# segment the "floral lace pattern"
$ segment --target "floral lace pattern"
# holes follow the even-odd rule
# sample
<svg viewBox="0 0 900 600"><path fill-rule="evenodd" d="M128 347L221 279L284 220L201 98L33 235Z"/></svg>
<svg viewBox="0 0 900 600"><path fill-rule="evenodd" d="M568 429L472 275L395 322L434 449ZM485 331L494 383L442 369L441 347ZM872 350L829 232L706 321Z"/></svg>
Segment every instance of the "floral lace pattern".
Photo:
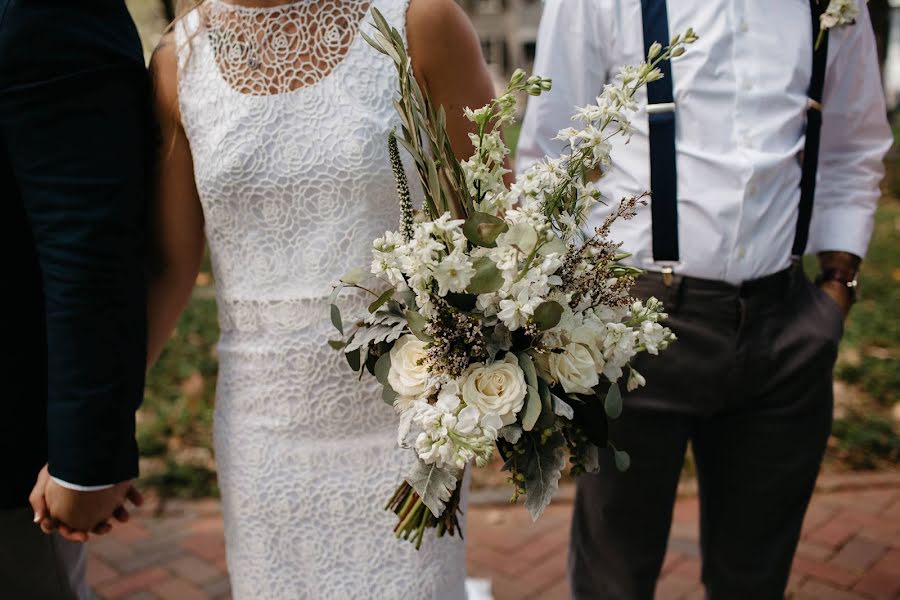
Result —
<svg viewBox="0 0 900 600"><path fill-rule="evenodd" d="M390 61L370 49L358 33L368 20L370 3L398 27L404 23L408 0L301 0L270 8L252 8L209 0L176 27L179 50L179 96L183 125L190 143L216 279L222 336L219 346L220 371L215 420L215 440L233 594L237 600L358 599L464 599L464 543L457 537L431 541L419 551L392 538L393 514L381 509L415 457L397 448L393 409L379 401L377 386L360 385L340 355L324 344L334 334L326 311L332 283L345 272L370 264L369 241L398 225L399 213L387 149L387 133L398 124L392 104L397 76ZM369 300L350 294L338 300L348 315Z"/></svg>

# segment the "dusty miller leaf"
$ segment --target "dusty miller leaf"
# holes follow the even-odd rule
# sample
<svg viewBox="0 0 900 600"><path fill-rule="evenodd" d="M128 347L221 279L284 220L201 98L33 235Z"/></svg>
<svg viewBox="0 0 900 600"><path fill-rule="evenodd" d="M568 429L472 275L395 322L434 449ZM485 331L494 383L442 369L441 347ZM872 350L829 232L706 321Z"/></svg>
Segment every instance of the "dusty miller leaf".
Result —
<svg viewBox="0 0 900 600"><path fill-rule="evenodd" d="M566 402L557 396L553 394L554 406L554 413L559 416L569 420L574 420L574 408Z"/></svg>
<svg viewBox="0 0 900 600"><path fill-rule="evenodd" d="M520 440L524 430L518 424L514 423L500 429L498 433L500 437L511 444L515 444Z"/></svg>
<svg viewBox="0 0 900 600"><path fill-rule="evenodd" d="M525 505L535 521L539 518L558 490L562 470L565 466L565 440L561 434L556 432L542 446L538 439L533 437L531 446L524 455L519 458L518 466L519 470L525 477L526 500Z"/></svg>
<svg viewBox="0 0 900 600"><path fill-rule="evenodd" d="M412 472L406 477L406 481L410 484L420 497L425 505L435 517L440 517L445 510L446 502L450 499L458 484L458 475L455 471L440 469L434 464L428 465L419 459Z"/></svg>

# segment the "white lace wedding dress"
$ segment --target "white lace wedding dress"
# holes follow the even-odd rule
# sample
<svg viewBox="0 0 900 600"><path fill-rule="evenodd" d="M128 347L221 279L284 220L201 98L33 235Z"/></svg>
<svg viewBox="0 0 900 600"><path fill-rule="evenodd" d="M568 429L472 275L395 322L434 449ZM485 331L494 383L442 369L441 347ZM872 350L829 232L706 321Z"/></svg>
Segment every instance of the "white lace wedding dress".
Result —
<svg viewBox="0 0 900 600"><path fill-rule="evenodd" d="M220 371L215 420L215 444L226 529L228 564L236 600L363 600L458 600L466 597L464 544L459 538L427 539L420 551L393 537L394 515L382 509L411 462L409 453L396 448L396 415L380 399L376 384L359 383L340 354L325 343L336 335L328 320L327 300L333 283L351 268L369 265L371 240L398 226L398 208L387 148L387 133L398 124L392 105L397 76L391 63L367 45L358 32L371 21L370 0L300 0L269 8L254 8L208 0L177 25L180 110L190 144L216 280L222 337L219 346ZM408 0L374 0L373 4L398 28L404 25ZM358 314L368 300L351 296L342 300L345 315Z"/></svg>

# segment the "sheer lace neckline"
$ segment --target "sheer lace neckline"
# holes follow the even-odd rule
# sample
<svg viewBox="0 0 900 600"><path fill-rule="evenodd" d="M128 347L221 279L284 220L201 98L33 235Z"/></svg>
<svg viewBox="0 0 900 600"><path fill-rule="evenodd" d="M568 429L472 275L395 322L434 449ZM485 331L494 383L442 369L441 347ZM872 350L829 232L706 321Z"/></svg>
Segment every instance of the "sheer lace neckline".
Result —
<svg viewBox="0 0 900 600"><path fill-rule="evenodd" d="M212 0L203 6L202 16L216 68L225 84L234 91L245 96L279 96L310 88L330 77L346 60L359 38L359 31L369 14L374 0L293 0L279 5L263 6L250 6L218 0Z"/></svg>

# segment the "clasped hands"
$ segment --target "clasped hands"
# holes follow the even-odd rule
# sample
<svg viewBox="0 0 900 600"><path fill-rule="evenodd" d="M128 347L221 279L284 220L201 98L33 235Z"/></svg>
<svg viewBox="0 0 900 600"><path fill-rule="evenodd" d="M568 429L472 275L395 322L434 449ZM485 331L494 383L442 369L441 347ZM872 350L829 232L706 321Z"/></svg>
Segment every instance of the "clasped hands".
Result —
<svg viewBox="0 0 900 600"><path fill-rule="evenodd" d="M62 486L53 480L46 465L38 475L36 483L29 499L35 514L34 520L47 535L57 529L64 539L75 542L85 542L93 535L104 535L112 529L114 520L123 523L129 521L130 515L126 507L126 501L138 507L143 504L143 497L130 481L120 483L106 489L95 491L77 491Z"/></svg>

